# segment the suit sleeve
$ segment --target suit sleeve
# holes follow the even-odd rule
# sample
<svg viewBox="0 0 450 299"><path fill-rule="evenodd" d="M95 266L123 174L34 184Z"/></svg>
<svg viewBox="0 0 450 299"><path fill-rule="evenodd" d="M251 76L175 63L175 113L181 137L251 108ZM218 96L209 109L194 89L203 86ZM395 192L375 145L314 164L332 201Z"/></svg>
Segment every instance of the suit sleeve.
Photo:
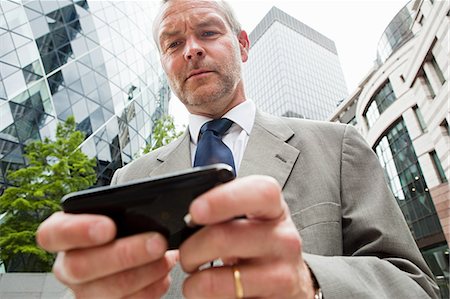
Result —
<svg viewBox="0 0 450 299"><path fill-rule="evenodd" d="M326 299L371 298L439 298L439 290L433 279L430 271L416 245L398 205L388 187L381 167L375 154L353 127L347 126L343 137L341 159L341 175L342 232L344 255L328 257L305 253L304 258L317 280Z"/></svg>
<svg viewBox="0 0 450 299"><path fill-rule="evenodd" d="M110 185L117 185L119 181L119 179L121 168L118 168L114 173L112 178L111 181Z"/></svg>

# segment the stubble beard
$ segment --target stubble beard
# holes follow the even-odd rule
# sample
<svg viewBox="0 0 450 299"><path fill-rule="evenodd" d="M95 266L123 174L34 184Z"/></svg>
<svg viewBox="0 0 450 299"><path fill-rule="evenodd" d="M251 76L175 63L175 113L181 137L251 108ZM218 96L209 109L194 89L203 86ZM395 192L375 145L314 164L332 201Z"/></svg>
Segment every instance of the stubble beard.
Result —
<svg viewBox="0 0 450 299"><path fill-rule="evenodd" d="M190 87L189 83L179 76L172 80L168 79L171 81L171 86L174 87L174 92L178 97L182 103L186 106L188 110L204 110L210 112L216 113L227 106L231 100L238 84L241 79L241 66L239 61L233 60L235 61L230 61L217 68L211 68L216 71L210 77L202 79L209 87L199 85L194 87ZM215 75L215 79L211 77Z"/></svg>

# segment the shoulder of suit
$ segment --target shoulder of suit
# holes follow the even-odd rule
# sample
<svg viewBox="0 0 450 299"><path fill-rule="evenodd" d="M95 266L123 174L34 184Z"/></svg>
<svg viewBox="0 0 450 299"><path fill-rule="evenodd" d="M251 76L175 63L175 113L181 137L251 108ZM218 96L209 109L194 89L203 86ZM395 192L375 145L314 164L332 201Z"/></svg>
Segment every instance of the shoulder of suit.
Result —
<svg viewBox="0 0 450 299"><path fill-rule="evenodd" d="M334 133L343 134L346 129L349 125L340 123L324 121L313 120L296 118L284 117L278 117L281 121L291 128L295 132L302 132L309 131L318 132L316 131L325 132L329 132Z"/></svg>
<svg viewBox="0 0 450 299"><path fill-rule="evenodd" d="M120 168L120 176L119 181L123 183L123 178L147 177L150 170L159 165L158 157L163 154L171 153L183 140L183 138L186 138L186 132L180 136L180 137L168 144L150 152L132 161L128 164Z"/></svg>

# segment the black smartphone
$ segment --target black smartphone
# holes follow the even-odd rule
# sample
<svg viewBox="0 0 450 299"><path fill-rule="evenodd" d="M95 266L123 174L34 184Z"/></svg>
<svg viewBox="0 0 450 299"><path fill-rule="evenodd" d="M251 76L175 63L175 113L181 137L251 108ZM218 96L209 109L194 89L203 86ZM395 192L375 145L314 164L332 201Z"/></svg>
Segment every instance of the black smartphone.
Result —
<svg viewBox="0 0 450 299"><path fill-rule="evenodd" d="M182 242L201 227L197 226L191 227L185 223L184 217L188 212L191 202L201 194L218 185L232 180L234 176L232 168L225 164L215 164L204 167L197 167L183 171L119 185L100 187L67 194L62 199L62 207L65 212L79 214L84 213L105 215L113 219L117 227L117 238L149 231L159 232L167 238L170 250L178 248Z"/></svg>

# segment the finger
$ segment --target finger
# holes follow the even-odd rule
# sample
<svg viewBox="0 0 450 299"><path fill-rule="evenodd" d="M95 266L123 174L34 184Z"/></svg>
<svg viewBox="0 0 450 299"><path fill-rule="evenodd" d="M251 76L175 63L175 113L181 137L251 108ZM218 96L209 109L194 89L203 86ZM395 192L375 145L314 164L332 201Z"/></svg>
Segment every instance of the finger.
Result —
<svg viewBox="0 0 450 299"><path fill-rule="evenodd" d="M263 222L257 222L245 219L241 219L215 225L204 227L184 242L180 248L180 259L181 265L184 271L190 273L198 270L200 266L208 262L219 258L226 261L234 259L258 259L271 260L279 258L290 259L296 259L300 256L302 248L301 239L295 226L291 221L285 221L281 223Z"/></svg>
<svg viewBox="0 0 450 299"><path fill-rule="evenodd" d="M277 181L271 177L265 176L248 176L250 177L241 178L219 186L201 195L191 204L189 212L194 223L204 225L222 222L237 217L245 215L249 218L266 219L276 219L283 215L285 208L284 201L282 200L281 189Z"/></svg>
<svg viewBox="0 0 450 299"><path fill-rule="evenodd" d="M77 298L96 298L100 297L107 298L121 298L135 293L137 294L142 293L144 289L146 293L152 292L156 295L160 295L164 293L168 286L168 275L170 271L176 263L176 256L170 254L166 254L165 257L154 262L109 276L105 278L83 284L77 285L73 287Z"/></svg>
<svg viewBox="0 0 450 299"><path fill-rule="evenodd" d="M77 215L58 212L51 216L40 225L36 233L36 241L42 248L50 252L63 251L76 248L92 247L110 242L115 237L116 229L114 222L108 217L100 215L95 215L81 214Z"/></svg>
<svg viewBox="0 0 450 299"><path fill-rule="evenodd" d="M59 253L55 262L53 269L55 276L63 282L70 284L78 284L101 278L155 261L163 257L167 247L167 241L163 236L157 233L147 233L116 240L103 246L86 249L80 249Z"/></svg>
<svg viewBox="0 0 450 299"><path fill-rule="evenodd" d="M245 264L236 266L240 274L240 279L245 298L284 298L286 297L299 298L298 293L302 286L303 281L301 277L302 274L296 266L291 263L275 263L274 262L261 264ZM234 276L232 267L216 267L197 272L186 279L183 285L183 295L187 298L236 298L236 290Z"/></svg>

